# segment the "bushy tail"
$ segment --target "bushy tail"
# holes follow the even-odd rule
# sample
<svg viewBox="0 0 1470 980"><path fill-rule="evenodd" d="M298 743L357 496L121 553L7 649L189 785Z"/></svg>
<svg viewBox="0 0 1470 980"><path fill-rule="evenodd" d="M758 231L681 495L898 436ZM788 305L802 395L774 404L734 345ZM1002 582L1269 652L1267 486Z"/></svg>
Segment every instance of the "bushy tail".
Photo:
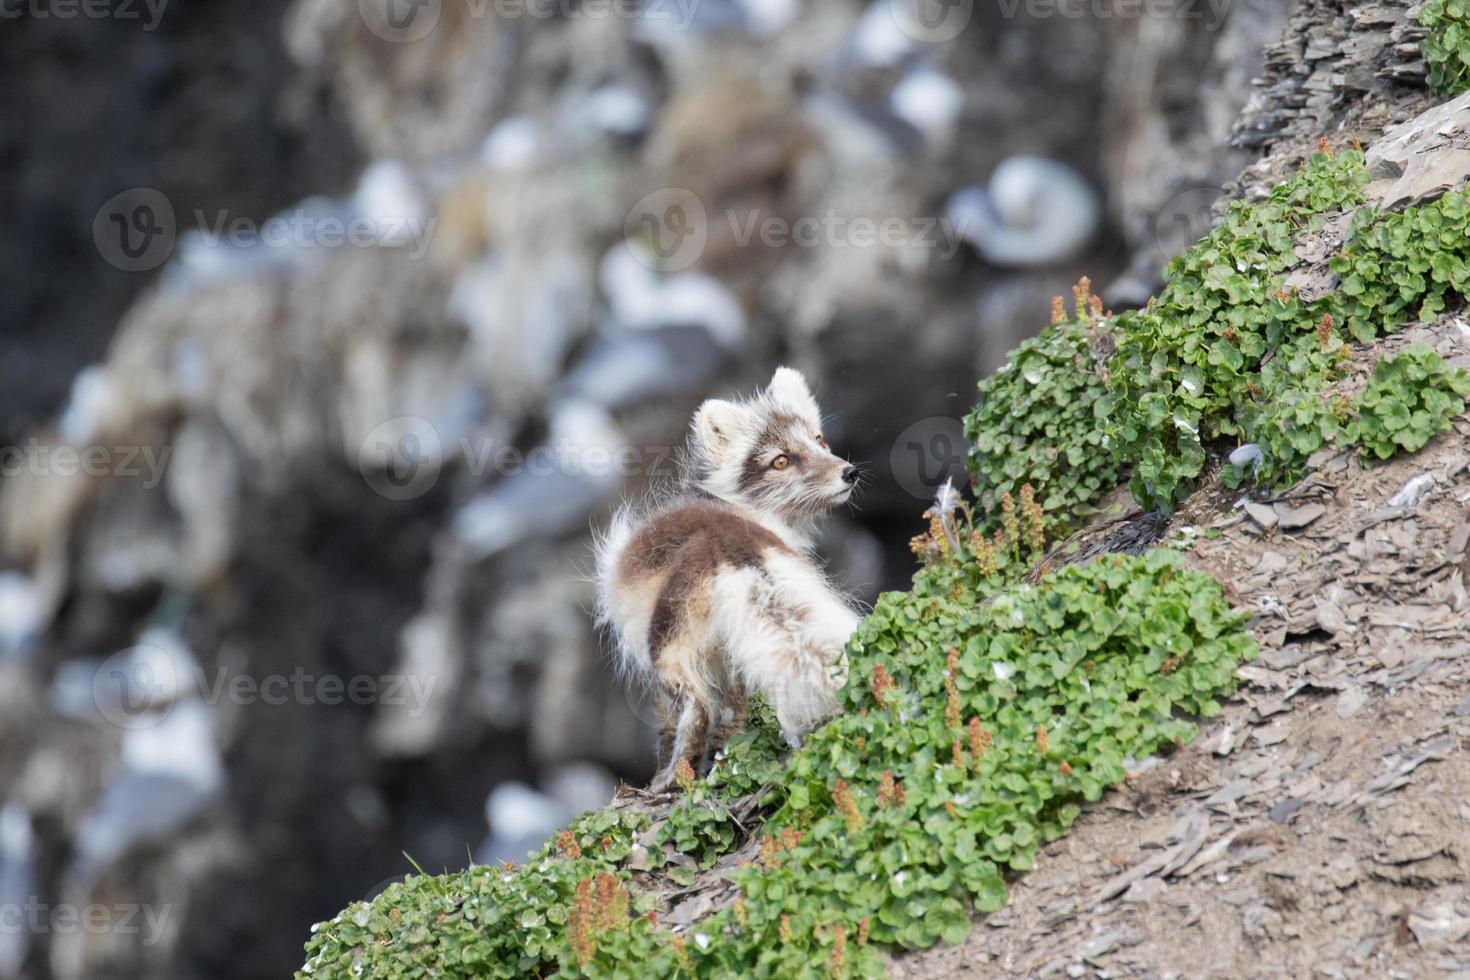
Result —
<svg viewBox="0 0 1470 980"><path fill-rule="evenodd" d="M624 505L615 514L607 530L594 541L596 563L597 587L596 621L598 626L606 631L612 640L616 655L616 664L619 674L626 677L643 678L652 668L645 646L633 637L625 635L613 615L614 590L617 583L617 570L636 526L636 516L632 507Z"/></svg>

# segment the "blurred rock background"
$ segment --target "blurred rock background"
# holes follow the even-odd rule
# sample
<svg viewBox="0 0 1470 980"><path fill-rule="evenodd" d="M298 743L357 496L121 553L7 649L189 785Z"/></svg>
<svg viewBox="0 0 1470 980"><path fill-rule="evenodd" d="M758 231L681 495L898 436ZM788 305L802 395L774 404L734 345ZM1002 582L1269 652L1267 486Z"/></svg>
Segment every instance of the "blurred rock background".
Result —
<svg viewBox="0 0 1470 980"><path fill-rule="evenodd" d="M0 930L0 977L279 977L296 966L306 927L407 869L403 851L429 870L518 856L570 816L649 772L652 748L638 698L613 679L591 623L590 538L620 500L669 475L688 417L701 398L753 388L780 362L806 370L832 419L828 437L871 473L860 507L833 518L822 548L835 574L867 599L908 579L907 539L930 492L963 456L959 427L976 380L1047 321L1050 298L1087 273L1117 308L1146 299L1167 256L1208 229L1212 207L1251 154L1231 147L1231 129L1291 8L1262 0L1109 2L877 0L258 0L254 3L41 0L4 21L6 110L0 117L4 288L0 312L0 908L23 912L26 928ZM56 918L65 909L98 909L95 929Z"/></svg>

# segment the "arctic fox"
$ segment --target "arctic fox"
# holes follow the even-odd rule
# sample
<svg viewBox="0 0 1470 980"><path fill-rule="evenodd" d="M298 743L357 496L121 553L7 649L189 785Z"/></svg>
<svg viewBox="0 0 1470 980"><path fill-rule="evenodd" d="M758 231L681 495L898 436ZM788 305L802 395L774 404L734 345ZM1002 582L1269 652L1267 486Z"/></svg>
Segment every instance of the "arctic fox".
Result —
<svg viewBox="0 0 1470 980"><path fill-rule="evenodd" d="M822 433L819 409L801 373L779 367L766 389L747 402L708 400L692 419L685 483L677 497L640 517L623 509L598 547L599 620L613 634L622 670L649 683L659 724L658 771L650 787L658 792L669 788L681 759L699 771L709 755L744 726L747 695L759 692L773 708L784 737L791 745L837 709L835 693L847 676L844 648L859 619L851 603L831 585L810 554L812 524L823 511L848 501L858 484L859 470L831 452Z"/></svg>

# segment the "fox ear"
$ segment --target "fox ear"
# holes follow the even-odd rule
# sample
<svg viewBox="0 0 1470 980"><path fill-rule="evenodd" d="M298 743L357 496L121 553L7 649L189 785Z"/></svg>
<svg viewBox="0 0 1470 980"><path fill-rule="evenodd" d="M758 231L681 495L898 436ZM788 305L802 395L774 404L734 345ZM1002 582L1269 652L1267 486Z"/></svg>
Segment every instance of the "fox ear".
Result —
<svg viewBox="0 0 1470 980"><path fill-rule="evenodd" d="M692 438L696 451L712 465L719 465L729 450L734 436L739 430L746 417L747 409L728 401L713 399L703 402L694 416Z"/></svg>
<svg viewBox="0 0 1470 980"><path fill-rule="evenodd" d="M803 375L797 370L783 366L776 370L767 388L767 395L774 401L809 418L813 423L820 420L820 412Z"/></svg>

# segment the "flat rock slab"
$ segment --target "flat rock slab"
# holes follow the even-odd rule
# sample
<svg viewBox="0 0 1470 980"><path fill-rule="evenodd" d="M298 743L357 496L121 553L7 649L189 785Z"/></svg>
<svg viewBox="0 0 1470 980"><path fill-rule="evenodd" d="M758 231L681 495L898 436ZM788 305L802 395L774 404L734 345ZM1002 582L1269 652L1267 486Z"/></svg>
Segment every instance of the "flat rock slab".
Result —
<svg viewBox="0 0 1470 980"><path fill-rule="evenodd" d="M1389 130L1369 147L1365 154L1366 162L1374 181L1366 191L1370 199L1385 208L1396 209L1436 197L1470 179L1470 91L1451 101L1432 108L1411 120Z"/></svg>

